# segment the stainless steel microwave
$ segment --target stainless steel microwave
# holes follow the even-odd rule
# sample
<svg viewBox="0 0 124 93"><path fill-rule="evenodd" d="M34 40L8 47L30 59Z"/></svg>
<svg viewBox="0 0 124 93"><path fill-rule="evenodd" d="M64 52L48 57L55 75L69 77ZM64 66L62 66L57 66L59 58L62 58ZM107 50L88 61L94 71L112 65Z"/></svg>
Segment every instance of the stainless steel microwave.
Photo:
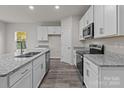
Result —
<svg viewBox="0 0 124 93"><path fill-rule="evenodd" d="M86 26L83 30L83 37L86 39L93 38L94 36L94 23L89 24L87 27Z"/></svg>

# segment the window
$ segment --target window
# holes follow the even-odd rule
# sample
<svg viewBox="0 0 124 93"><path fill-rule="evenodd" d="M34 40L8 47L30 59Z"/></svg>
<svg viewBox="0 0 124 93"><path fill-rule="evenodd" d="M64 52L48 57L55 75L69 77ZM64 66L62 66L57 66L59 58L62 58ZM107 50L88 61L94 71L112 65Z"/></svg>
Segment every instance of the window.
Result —
<svg viewBox="0 0 124 93"><path fill-rule="evenodd" d="M15 36L16 46L17 49L22 49L20 48L25 49L26 49L26 32L15 32Z"/></svg>

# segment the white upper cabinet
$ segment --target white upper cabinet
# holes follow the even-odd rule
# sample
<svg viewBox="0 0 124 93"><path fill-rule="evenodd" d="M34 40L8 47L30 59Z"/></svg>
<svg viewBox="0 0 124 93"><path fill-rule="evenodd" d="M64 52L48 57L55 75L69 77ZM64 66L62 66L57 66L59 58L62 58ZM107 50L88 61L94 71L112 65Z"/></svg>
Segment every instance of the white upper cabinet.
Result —
<svg viewBox="0 0 124 93"><path fill-rule="evenodd" d="M87 26L93 22L94 22L94 38L101 38L117 36L124 35L124 25L123 27L124 21L124 6L118 5L120 6L116 5L97 5L93 6L90 6L89 8L82 18L81 17L79 28L79 40L83 40L84 39L83 36L83 28L87 27Z"/></svg>
<svg viewBox="0 0 124 93"><path fill-rule="evenodd" d="M82 33L84 25L83 22L83 18L82 18L79 23L79 40L83 40L84 38L83 37L83 33Z"/></svg>
<svg viewBox="0 0 124 93"><path fill-rule="evenodd" d="M94 6L94 37L101 37L103 34L104 25L102 24L104 23L103 20L104 22L103 17L103 12L104 8L103 10L104 7L101 5L98 5Z"/></svg>
<svg viewBox="0 0 124 93"><path fill-rule="evenodd" d="M86 26L92 23L93 21L93 6L90 6L86 14Z"/></svg>
<svg viewBox="0 0 124 93"><path fill-rule="evenodd" d="M107 5L99 6L101 5L97 6L98 5L94 6L94 37L96 38L103 37L107 37L117 35L117 6L113 5Z"/></svg>
<svg viewBox="0 0 124 93"><path fill-rule="evenodd" d="M48 35L61 35L61 27L59 26L48 26Z"/></svg>
<svg viewBox="0 0 124 93"><path fill-rule="evenodd" d="M93 5L92 7L91 5L85 14L82 18L83 18L83 26L85 27L92 23L93 21Z"/></svg>
<svg viewBox="0 0 124 93"><path fill-rule="evenodd" d="M124 5L120 5L117 7L118 11L118 35L124 35Z"/></svg>
<svg viewBox="0 0 124 93"><path fill-rule="evenodd" d="M117 6L113 5L108 5L104 6L104 23L105 33L106 37L108 35L116 35L117 33Z"/></svg>
<svg viewBox="0 0 124 93"><path fill-rule="evenodd" d="M86 13L85 14L81 19L79 25L79 40L84 40L83 35L83 28L87 27L87 26L93 22L93 17L94 19L93 14L93 6L90 6Z"/></svg>
<svg viewBox="0 0 124 93"><path fill-rule="evenodd" d="M45 26L38 26L37 29L37 37L38 41L48 41L48 36L47 27Z"/></svg>

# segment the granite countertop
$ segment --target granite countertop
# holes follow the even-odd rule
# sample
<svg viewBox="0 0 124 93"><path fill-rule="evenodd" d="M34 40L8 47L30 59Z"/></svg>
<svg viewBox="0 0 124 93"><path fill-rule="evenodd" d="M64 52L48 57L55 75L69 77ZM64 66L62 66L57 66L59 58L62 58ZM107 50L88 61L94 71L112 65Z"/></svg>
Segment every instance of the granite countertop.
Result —
<svg viewBox="0 0 124 93"><path fill-rule="evenodd" d="M38 48L36 49L30 49L27 51L25 52L32 52L30 51L35 52L40 52L38 51L42 52L32 57L24 58L19 58L15 57L15 54L13 53L5 54L0 56L0 77L6 76L7 75L14 71L15 71L25 65L29 63L36 58L48 51L50 50L47 48Z"/></svg>
<svg viewBox="0 0 124 93"><path fill-rule="evenodd" d="M85 54L84 57L85 57L98 66L103 67L124 67L124 59L123 55L116 54L112 54L112 53L108 55L100 54Z"/></svg>

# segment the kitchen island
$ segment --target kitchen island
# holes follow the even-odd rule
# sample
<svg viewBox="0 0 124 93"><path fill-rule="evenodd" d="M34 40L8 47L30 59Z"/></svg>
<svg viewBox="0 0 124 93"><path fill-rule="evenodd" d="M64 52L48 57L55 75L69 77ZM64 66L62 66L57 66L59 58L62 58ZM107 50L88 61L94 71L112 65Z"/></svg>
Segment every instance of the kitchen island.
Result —
<svg viewBox="0 0 124 93"><path fill-rule="evenodd" d="M124 88L124 60L123 55L116 54L112 53L108 53L107 55L103 54L105 55L99 54L101 55L95 54L88 54L84 55L84 81L87 87L90 88L106 88L104 87L109 88Z"/></svg>
<svg viewBox="0 0 124 93"><path fill-rule="evenodd" d="M44 54L50 50L46 48L40 48L42 49L38 48L40 49L30 49L25 52L25 53L32 52L41 52L39 53L38 54L31 57L24 57L22 58L15 56L15 53L13 53L1 55L0 60L0 87L7 88L12 87L16 88L14 87L23 88L21 87L27 88L38 87L46 72L46 54Z"/></svg>

